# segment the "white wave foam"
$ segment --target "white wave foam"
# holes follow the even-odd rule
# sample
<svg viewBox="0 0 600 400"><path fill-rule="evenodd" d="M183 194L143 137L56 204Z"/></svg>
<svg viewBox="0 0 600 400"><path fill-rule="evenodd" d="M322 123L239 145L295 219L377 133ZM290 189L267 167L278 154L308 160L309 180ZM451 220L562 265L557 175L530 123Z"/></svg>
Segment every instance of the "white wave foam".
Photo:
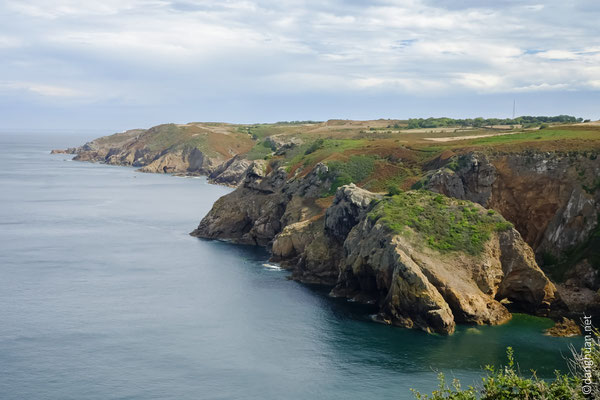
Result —
<svg viewBox="0 0 600 400"><path fill-rule="evenodd" d="M268 269L277 270L281 270L283 269L279 266L275 264L263 263L262 266Z"/></svg>

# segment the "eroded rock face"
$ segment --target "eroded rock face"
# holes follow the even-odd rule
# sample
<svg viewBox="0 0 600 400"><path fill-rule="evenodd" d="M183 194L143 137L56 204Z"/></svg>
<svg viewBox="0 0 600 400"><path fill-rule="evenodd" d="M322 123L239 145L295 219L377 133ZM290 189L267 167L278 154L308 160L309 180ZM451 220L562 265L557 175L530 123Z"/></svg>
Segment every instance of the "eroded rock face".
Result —
<svg viewBox="0 0 600 400"><path fill-rule="evenodd" d="M537 260L550 272L556 263L579 263L566 272L566 283L561 286L561 296L571 312L600 312L600 298L596 292L600 287L595 271L599 271L598 258L594 254L598 245L597 236L600 212L600 159L596 153L576 152L571 153L528 151L518 153L498 154L489 157L473 154L456 157L446 166L432 173L428 185L430 189L457 198L471 200L498 211L508 220L512 222L525 240L535 251ZM582 269L582 265L593 265L591 269ZM588 279L579 279L585 275Z"/></svg>
<svg viewBox="0 0 600 400"><path fill-rule="evenodd" d="M64 150L75 155L74 160L81 161L99 162L114 165L123 165L139 167L141 172L182 174L189 175L209 175L221 166L222 183L232 186L237 185L244 175L245 168L249 165L250 161L237 158L233 162L228 163L233 157L248 150L249 143L240 143L230 138L233 133L195 124L191 124L179 126L174 124L167 124L145 129L138 129L99 138L91 141L77 148ZM202 140L194 141L195 137Z"/></svg>
<svg viewBox="0 0 600 400"><path fill-rule="evenodd" d="M445 167L432 173L427 184L428 189L456 198L469 200L498 211L508 220L514 223L517 229L538 254L545 252L559 255L585 242L598 223L598 214L600 210L600 191L596 181L600 173L600 159L580 154L569 155L556 153L526 152L515 154L502 154L491 157L476 153L472 153L455 158L452 164L455 170Z"/></svg>
<svg viewBox="0 0 600 400"><path fill-rule="evenodd" d="M470 153L464 156L458 157L454 164L455 170L444 168L438 170L433 173L430 178L427 185L428 189L445 195L451 197L475 202L487 207L492 193L492 185L497 180L496 169L485 154Z"/></svg>
<svg viewBox="0 0 600 400"><path fill-rule="evenodd" d="M545 315L557 300L556 290L536 264L532 250L515 230L494 234L486 244L482 255L475 256L457 252L441 254L421 243L415 243L411 237L394 233L383 224L369 217L369 211L379 206L381 196L350 185L339 188L331 205L326 211L315 205L321 194L327 191L331 183L323 180L327 167L321 164L303 178L288 178L283 169L276 169L267 175L264 163L260 161L252 164L247 170L245 179L235 191L218 200L193 234L200 237L226 239L236 242L271 246L272 259L291 271L294 279L305 282L335 285L332 294L374 304L379 307L379 319L396 325L444 334L453 333L456 323L487 324L500 324L510 319L510 313L500 301L506 299L529 312Z"/></svg>
<svg viewBox="0 0 600 400"><path fill-rule="evenodd" d="M195 148L178 151L165 153L140 169L141 172L160 173L195 173L205 175L209 173L215 169L214 161L210 158L205 156L203 152ZM122 160L118 160L118 164L122 164ZM133 159L127 161L133 164Z"/></svg>
<svg viewBox="0 0 600 400"><path fill-rule="evenodd" d="M432 284L412 257L404 251L406 249L402 239L389 234L382 224L373 224L370 220L365 218L350 233L344 244L346 257L345 266L332 293L334 295L355 298L361 301L374 302L378 303L381 310L380 315L382 320L390 319L393 324L409 328L419 328L429 332L452 333L455 326L454 317L449 307L439 292Z"/></svg>
<svg viewBox="0 0 600 400"><path fill-rule="evenodd" d="M219 199L208 214L202 220L192 235L205 238L231 240L238 243L268 245L283 228L294 223L308 219L322 212L321 208L315 206L315 200L329 183L319 178L320 167L316 167L313 171L303 178L288 180L286 172L282 167L266 174L266 162L259 160L253 162L246 171L245 178L239 187L231 193Z"/></svg>
<svg viewBox="0 0 600 400"><path fill-rule="evenodd" d="M341 244L325 234L323 225L324 221L322 217L317 219L306 220L288 225L275 237L272 247L272 261L280 262L283 266L292 271L292 278L302 282L334 285L337 281L340 263L343 259L343 250Z"/></svg>
<svg viewBox="0 0 600 400"><path fill-rule="evenodd" d="M209 181L212 183L225 185L235 187L239 185L246 177L246 173L252 162L238 155L234 156L234 157L218 166L209 176Z"/></svg>
<svg viewBox="0 0 600 400"><path fill-rule="evenodd" d="M373 200L382 198L381 196L360 188L353 184L339 187L331 206L327 209L325 217L325 232L329 235L343 241L347 236L350 231L359 221Z"/></svg>
<svg viewBox="0 0 600 400"><path fill-rule="evenodd" d="M363 217L359 224L354 227L344 242L345 262L333 294L375 303L381 307L380 319L401 326L446 334L452 333L456 323L499 324L506 322L512 316L500 301L506 298L529 312L544 315L557 300L556 289L536 264L532 251L514 229L495 234L487 243L483 255L473 256L462 253L441 254L413 241L409 233L401 235L393 232L380 222Z"/></svg>

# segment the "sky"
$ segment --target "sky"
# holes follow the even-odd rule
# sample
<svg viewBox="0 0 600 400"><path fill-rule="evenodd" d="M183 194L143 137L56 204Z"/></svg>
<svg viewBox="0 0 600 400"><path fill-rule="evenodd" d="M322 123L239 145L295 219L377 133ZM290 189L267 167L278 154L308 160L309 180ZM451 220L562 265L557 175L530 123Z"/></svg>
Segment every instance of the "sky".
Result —
<svg viewBox="0 0 600 400"><path fill-rule="evenodd" d="M565 114L600 120L600 1L459 0L455 1L425 0L319 0L202 1L184 0L0 0L0 128L76 129L91 128L117 131L169 122L216 121L247 123L293 120L362 119L428 117L512 117L514 100L517 115L550 115Z"/></svg>

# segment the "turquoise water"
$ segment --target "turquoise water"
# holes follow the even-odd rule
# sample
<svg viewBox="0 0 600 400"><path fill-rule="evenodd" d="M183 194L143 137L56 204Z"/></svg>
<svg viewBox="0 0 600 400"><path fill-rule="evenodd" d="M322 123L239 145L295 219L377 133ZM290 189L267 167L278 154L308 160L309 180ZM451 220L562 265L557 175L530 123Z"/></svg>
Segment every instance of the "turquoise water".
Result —
<svg viewBox="0 0 600 400"><path fill-rule="evenodd" d="M550 321L521 315L501 327L460 327L454 336L442 337L368 322L370 309L327 296L327 290L290 281L286 272L263 266L269 256L262 249L200 240L187 236L216 199L231 189L207 184L205 180L138 173L134 169L69 161L71 156L47 154L50 149L78 145L90 138L47 134L15 135L0 133L0 399L323 399L412 399L409 389L433 389L438 370L469 383L479 380L482 365L502 363L506 346L513 345L522 372L536 367L539 376L550 377L554 369L564 369L569 343L579 344L580 339L557 339L541 335Z"/></svg>

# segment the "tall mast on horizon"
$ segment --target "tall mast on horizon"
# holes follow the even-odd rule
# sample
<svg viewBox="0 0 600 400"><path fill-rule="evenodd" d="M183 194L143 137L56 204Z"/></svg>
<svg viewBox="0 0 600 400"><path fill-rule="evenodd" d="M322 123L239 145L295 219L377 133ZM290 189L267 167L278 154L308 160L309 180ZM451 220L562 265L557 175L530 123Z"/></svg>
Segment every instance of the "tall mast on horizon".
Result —
<svg viewBox="0 0 600 400"><path fill-rule="evenodd" d="M515 116L516 106L516 99L513 99L513 109L512 118L514 121Z"/></svg>

